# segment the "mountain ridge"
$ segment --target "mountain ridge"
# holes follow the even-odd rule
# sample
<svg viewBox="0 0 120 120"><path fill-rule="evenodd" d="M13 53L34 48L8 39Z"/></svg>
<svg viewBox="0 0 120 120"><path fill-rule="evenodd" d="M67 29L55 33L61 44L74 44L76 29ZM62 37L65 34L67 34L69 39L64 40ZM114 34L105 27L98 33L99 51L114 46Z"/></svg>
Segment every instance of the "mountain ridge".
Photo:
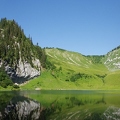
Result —
<svg viewBox="0 0 120 120"><path fill-rule="evenodd" d="M120 63L119 61L120 57L120 53L119 55L120 51L120 46L119 46L115 48L110 51L104 55L84 55L78 52L65 50L66 49L56 48L46 48L46 53L47 55L57 59L56 55L50 55L49 51L53 51L53 53L57 54L56 53L60 54L59 53L58 51L63 51L65 53L69 52L77 54L80 56L82 56L86 58L87 62L89 62L93 61L93 63L98 63L100 62L106 66L108 70L112 71L119 70L120 68ZM69 59L69 55L68 57L66 53L67 60L69 60L73 62L71 63L72 65L74 61L75 64L79 66L81 65L77 63L70 58ZM112 64L111 65L112 66L113 63L113 67L112 68L115 70L110 69L110 66L108 66L108 64ZM55 50L57 51L54 52L54 50ZM80 59L77 60L80 61ZM114 63L111 62L114 61ZM111 55L111 60L110 58ZM116 57L115 55L116 53ZM81 59L83 59L82 57ZM64 55L63 56L64 58Z"/></svg>

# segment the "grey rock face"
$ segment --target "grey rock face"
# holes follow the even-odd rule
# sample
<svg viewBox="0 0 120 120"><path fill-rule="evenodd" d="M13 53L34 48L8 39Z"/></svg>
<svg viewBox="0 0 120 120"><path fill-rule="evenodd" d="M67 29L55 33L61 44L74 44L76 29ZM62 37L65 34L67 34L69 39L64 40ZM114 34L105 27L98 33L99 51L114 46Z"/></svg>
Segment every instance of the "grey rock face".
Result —
<svg viewBox="0 0 120 120"><path fill-rule="evenodd" d="M31 79L40 75L40 71L41 65L39 60L37 59L32 60L34 67L31 66L30 63L29 63L26 61L23 62L23 60L22 62L20 58L18 65L17 63L16 69L13 68L6 64L5 66L5 70L9 76L10 76L13 81L13 82L18 83L22 83L26 81L27 80ZM2 65L2 62L1 63Z"/></svg>
<svg viewBox="0 0 120 120"><path fill-rule="evenodd" d="M26 62L28 61L23 62L20 60L17 68L16 71L17 76L27 78L32 78L36 76L40 75L40 61L37 59L33 61L34 66L39 68L38 69L38 70L34 68L30 65L30 63Z"/></svg>
<svg viewBox="0 0 120 120"><path fill-rule="evenodd" d="M120 70L120 49L116 49L118 50L115 50L111 52L110 52L106 55L104 61L104 65L109 69L107 70L113 71Z"/></svg>

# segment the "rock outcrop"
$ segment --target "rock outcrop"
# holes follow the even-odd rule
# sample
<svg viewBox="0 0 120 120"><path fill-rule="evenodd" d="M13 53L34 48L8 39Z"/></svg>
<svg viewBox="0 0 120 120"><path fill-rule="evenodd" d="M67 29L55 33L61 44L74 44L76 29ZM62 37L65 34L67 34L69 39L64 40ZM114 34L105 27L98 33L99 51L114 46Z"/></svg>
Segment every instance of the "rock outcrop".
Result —
<svg viewBox="0 0 120 120"><path fill-rule="evenodd" d="M110 52L105 56L104 61L104 65L111 71L113 71L120 70L120 48L118 49L116 49Z"/></svg>
<svg viewBox="0 0 120 120"><path fill-rule="evenodd" d="M5 70L10 77L13 81L15 83L20 83L18 84L25 82L27 80L31 79L40 75L40 71L41 65L39 60L37 59L33 60L32 60L34 67L31 66L30 63L26 62L28 61L22 62L23 61L19 60L19 65L18 63L15 69L11 67L7 64L5 66Z"/></svg>

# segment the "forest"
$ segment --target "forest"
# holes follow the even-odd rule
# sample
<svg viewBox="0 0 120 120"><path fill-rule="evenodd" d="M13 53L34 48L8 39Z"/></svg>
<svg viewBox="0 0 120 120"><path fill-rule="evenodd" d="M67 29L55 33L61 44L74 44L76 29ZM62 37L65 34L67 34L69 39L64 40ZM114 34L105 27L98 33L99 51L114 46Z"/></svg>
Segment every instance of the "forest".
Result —
<svg viewBox="0 0 120 120"><path fill-rule="evenodd" d="M2 18L0 21L0 63L2 68L0 70L0 82L1 80L0 84L2 87L6 87L8 85L12 85L12 81L11 83L7 82L11 80L7 74L5 76L5 72L3 68L4 68L4 66L8 65L13 68L16 69L16 67L20 59L23 61L26 61L31 64L32 67L34 67L32 60L36 58L39 59L43 68L46 68L46 59L45 50L39 46L37 42L35 46L32 41L32 37L30 37L30 34L27 38L26 36L23 29L18 24L15 20L7 20L6 18Z"/></svg>

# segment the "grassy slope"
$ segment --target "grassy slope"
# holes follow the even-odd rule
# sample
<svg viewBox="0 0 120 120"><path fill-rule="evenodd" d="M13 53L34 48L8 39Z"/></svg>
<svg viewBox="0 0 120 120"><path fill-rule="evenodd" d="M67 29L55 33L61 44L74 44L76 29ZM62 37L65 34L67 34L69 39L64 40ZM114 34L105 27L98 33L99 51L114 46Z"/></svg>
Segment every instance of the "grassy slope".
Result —
<svg viewBox="0 0 120 120"><path fill-rule="evenodd" d="M119 89L120 85L118 84L119 82L120 74L119 76L120 71L112 72L108 71L106 67L102 63L94 64L89 58L82 55L78 53L68 51L57 49L46 49L46 54L48 55L48 59L56 66L56 69L54 70L50 70L46 71L46 70L41 73L41 76L31 81L23 86L20 87L23 89L33 89L37 88L44 89ZM72 81L72 78L75 76L79 76L76 78ZM62 69L60 70L59 68L61 67ZM81 74L82 76L82 77L80 76Z"/></svg>

